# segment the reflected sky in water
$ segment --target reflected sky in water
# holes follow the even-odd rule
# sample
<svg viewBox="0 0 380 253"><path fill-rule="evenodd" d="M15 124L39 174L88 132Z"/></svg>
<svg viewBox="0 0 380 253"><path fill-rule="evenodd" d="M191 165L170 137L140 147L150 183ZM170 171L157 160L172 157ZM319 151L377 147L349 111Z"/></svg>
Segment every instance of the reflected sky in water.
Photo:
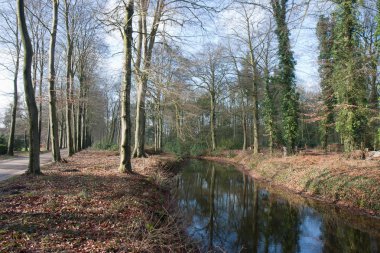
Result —
<svg viewBox="0 0 380 253"><path fill-rule="evenodd" d="M354 226L350 226L335 214L318 211L313 207L302 204L296 204L264 189L255 184L252 179L230 166L207 161L192 160L187 163L178 179L178 205L189 219L188 234L200 243L203 251L230 252L244 252L283 253L292 252L312 253L327 252L338 253L346 252L375 253L380 252L380 227L370 232L364 232ZM375 223L380 221L372 218Z"/></svg>

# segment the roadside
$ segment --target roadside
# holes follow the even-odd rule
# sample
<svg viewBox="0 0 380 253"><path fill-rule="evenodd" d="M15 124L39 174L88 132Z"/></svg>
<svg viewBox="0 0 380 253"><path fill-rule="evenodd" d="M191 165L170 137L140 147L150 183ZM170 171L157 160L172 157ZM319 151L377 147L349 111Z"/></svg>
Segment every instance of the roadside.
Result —
<svg viewBox="0 0 380 253"><path fill-rule="evenodd" d="M254 178L263 180L268 182L272 185L284 188L298 194L341 206L355 209L356 211L366 213L372 215L380 215L380 160L363 160L349 159L340 154L308 154L285 157L272 157L261 154L254 156L251 151L225 151L216 156L204 157L201 158L217 161L231 163L238 165Z"/></svg>
<svg viewBox="0 0 380 253"><path fill-rule="evenodd" d="M5 154L4 155L0 155L0 161L12 159L21 157L25 157L28 156L28 152L26 151L15 151L15 152L14 156L10 156Z"/></svg>
<svg viewBox="0 0 380 253"><path fill-rule="evenodd" d="M28 166L29 159L28 157L28 153L23 152L21 153L16 153L16 156L12 157L7 156L9 157L6 159L0 160L0 181L2 181L17 175L19 175L23 173L27 170ZM51 163L52 159L51 156L51 152L41 152L40 158L40 162L41 166L47 165L47 164ZM62 149L61 152L62 157L65 158L69 155L67 149Z"/></svg>
<svg viewBox="0 0 380 253"><path fill-rule="evenodd" d="M122 174L117 171L119 160L118 154L114 152L89 150L80 152L67 159L69 163L51 164L43 168L44 175L35 177L26 175L18 176L0 183L0 252L25 251L51 251L88 252L187 252L194 251L192 244L188 242L181 225L173 212L174 206L170 192L172 179L175 174L174 169L179 162L174 156L168 155L151 156L145 159L133 159L134 174Z"/></svg>

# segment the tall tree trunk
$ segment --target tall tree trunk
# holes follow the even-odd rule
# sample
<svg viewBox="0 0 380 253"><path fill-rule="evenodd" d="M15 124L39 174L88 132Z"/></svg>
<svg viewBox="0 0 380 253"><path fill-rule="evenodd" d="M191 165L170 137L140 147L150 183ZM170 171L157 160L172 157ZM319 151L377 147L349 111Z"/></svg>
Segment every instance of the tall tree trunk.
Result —
<svg viewBox="0 0 380 253"><path fill-rule="evenodd" d="M27 134L28 130L26 128L24 131L24 147L25 151L29 151L29 146L27 138Z"/></svg>
<svg viewBox="0 0 380 253"><path fill-rule="evenodd" d="M46 150L49 151L50 151L50 137L51 133L50 120L48 122L48 131L46 143Z"/></svg>
<svg viewBox="0 0 380 253"><path fill-rule="evenodd" d="M28 29L26 23L24 9L24 0L17 0L17 11L18 15L19 27L21 34L24 50L24 63L23 72L24 86L25 98L28 110L29 120L29 134L30 138L29 145L29 158L28 173L36 175L41 174L40 165L40 142L38 128L38 111L36 103L31 73L31 69L33 58L33 50L31 41L28 33Z"/></svg>
<svg viewBox="0 0 380 253"><path fill-rule="evenodd" d="M80 77L79 78L80 83L79 94L78 108L77 123L76 128L77 126L76 135L77 133L76 143L77 149L78 151L82 150L82 123L84 119L83 118L83 111L84 87L84 82L85 80L83 68L81 65Z"/></svg>
<svg viewBox="0 0 380 253"><path fill-rule="evenodd" d="M252 90L252 96L253 114L252 112L253 118L252 124L253 130L253 153L258 155L259 151L259 144L258 125L259 120L258 117L258 96L257 98L258 90L258 85L259 73L257 67L257 63L254 54L254 50L252 44L252 42L250 42L250 63L253 71Z"/></svg>
<svg viewBox="0 0 380 253"><path fill-rule="evenodd" d="M77 114L76 105L74 100L75 100L73 92L74 88L73 83L72 84L72 91L71 98L73 99L71 104L72 106L72 110L71 108L72 114L72 134L73 142L74 152L75 154L78 150L77 145L77 127L76 129L77 123ZM74 77L72 77L72 80L74 80Z"/></svg>
<svg viewBox="0 0 380 253"><path fill-rule="evenodd" d="M136 116L135 143L133 154L134 157L147 157L144 150L145 142L145 126L146 122L145 101L150 68L151 68L151 62L156 36L164 7L165 7L164 0L158 0L156 3L155 11L153 19L152 26L150 33L148 35L147 22L147 14L149 7L149 1L140 1L140 9L138 25L139 32L137 53L136 68L137 76L139 80L138 85ZM143 70L139 69L143 58Z"/></svg>
<svg viewBox="0 0 380 253"><path fill-rule="evenodd" d="M15 155L14 154L15 130L16 126L17 109L18 103L18 76L20 61L20 54L19 33L19 28L17 25L16 30L16 34L17 40L16 38L17 43L16 48L16 60L14 76L13 84L14 84L13 102L12 113L10 132L8 141L7 150L7 154L11 156Z"/></svg>
<svg viewBox="0 0 380 253"><path fill-rule="evenodd" d="M287 6L288 0L271 0L271 4L275 21L276 21L277 27L275 32L277 36L279 45L278 53L279 55L279 68L282 87L282 106L284 138L286 142L288 153L294 153L299 125L298 127L299 110L298 105L299 101L299 97L296 91L295 68L295 64L296 64L290 42L290 33L287 21Z"/></svg>
<svg viewBox="0 0 380 253"><path fill-rule="evenodd" d="M87 132L88 130L88 115L87 110L88 112L88 107L86 102L84 102L83 105L82 126L81 132L82 130L81 139L81 145L82 149L88 148L89 147L87 138L88 136ZM85 98L86 98L88 93L86 90L85 94Z"/></svg>
<svg viewBox="0 0 380 253"><path fill-rule="evenodd" d="M66 128L67 134L66 132L68 151L68 156L72 156L74 153L73 133L72 128L73 124L72 123L72 99L73 101L72 92L73 88L72 67L73 43L71 36L70 26L69 21L69 6L66 0L65 1L65 18L67 50L66 69Z"/></svg>
<svg viewBox="0 0 380 253"><path fill-rule="evenodd" d="M115 139L115 136L118 126L117 127L118 121L117 116L120 112L119 106L121 105L119 104L118 104L114 106L112 110L112 116L109 128L109 134L107 137L107 142L111 144L113 144Z"/></svg>
<svg viewBox="0 0 380 253"><path fill-rule="evenodd" d="M134 157L146 157L145 150L145 125L146 121L145 108L145 101L147 85L147 81L144 76L142 82L138 85L137 98L136 117L135 136L135 144L133 154Z"/></svg>
<svg viewBox="0 0 380 253"><path fill-rule="evenodd" d="M243 101L242 110L242 120L243 136L243 145L242 149L244 152L247 148L247 117L246 112L244 107L244 103Z"/></svg>
<svg viewBox="0 0 380 253"><path fill-rule="evenodd" d="M132 31L133 33L132 25L132 21L134 10L134 0L129 0L126 7L125 26L124 24L123 34L124 56L125 57L124 66L123 81L122 85L121 118L121 137L120 158L120 162L119 171L123 173L130 172L132 171L131 160L131 130L130 107L130 92L132 84Z"/></svg>
<svg viewBox="0 0 380 253"><path fill-rule="evenodd" d="M215 132L216 114L215 109L216 101L215 94L216 93L212 92L210 94L210 123L211 139L212 151L216 150L216 139Z"/></svg>
<svg viewBox="0 0 380 253"><path fill-rule="evenodd" d="M174 105L175 107L175 120L176 132L176 136L177 140L181 139L182 138L181 133L181 129L180 114L177 102L176 101Z"/></svg>
<svg viewBox="0 0 380 253"><path fill-rule="evenodd" d="M71 73L70 75L71 69L71 49L69 49L70 53L68 53L67 66L67 72L69 73L67 76L66 97L67 97L66 108L66 128L67 134L66 132L67 139L67 143L69 151L69 156L72 156L74 153L73 137L72 128L72 101L71 94L72 84Z"/></svg>
<svg viewBox="0 0 380 253"><path fill-rule="evenodd" d="M65 125L65 121L64 114L62 111L61 115L60 130L60 149L64 148L65 147L64 143L64 139L65 135L64 137L65 127L64 129Z"/></svg>
<svg viewBox="0 0 380 253"><path fill-rule="evenodd" d="M40 65L40 69L39 88L39 134L41 140L42 132L42 87L43 83L44 67L44 58L41 56L39 60ZM40 53L42 54L44 51L44 41L42 37L42 42L41 49Z"/></svg>
<svg viewBox="0 0 380 253"><path fill-rule="evenodd" d="M62 160L61 159L59 143L58 122L56 104L56 93L55 82L56 78L55 67L55 51L57 30L58 18L58 4L59 6L58 0L52 0L53 8L53 15L51 35L49 53L49 115L49 119L51 131L50 130L51 136L52 158L54 162L58 162Z"/></svg>

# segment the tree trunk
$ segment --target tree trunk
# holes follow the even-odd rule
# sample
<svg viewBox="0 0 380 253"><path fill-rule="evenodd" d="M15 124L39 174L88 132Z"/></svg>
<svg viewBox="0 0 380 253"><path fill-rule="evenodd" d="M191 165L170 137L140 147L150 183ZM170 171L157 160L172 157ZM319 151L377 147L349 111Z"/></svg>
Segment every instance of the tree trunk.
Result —
<svg viewBox="0 0 380 253"><path fill-rule="evenodd" d="M69 49L67 63L67 73L68 71L67 77L66 96L67 100L66 105L66 129L67 133L66 133L68 149L69 149L69 156L72 156L74 153L73 137L72 128L72 101L71 94L72 84L71 73L70 75L71 69L71 61L72 49Z"/></svg>
<svg viewBox="0 0 380 253"><path fill-rule="evenodd" d="M163 0L157 0L156 6L150 33L148 35L147 22L147 14L149 7L149 0L140 4L140 9L138 25L138 29L139 33L138 42L136 66L136 72L139 80L138 85L136 116L135 143L133 154L134 157L147 157L144 150L145 140L145 126L146 122L145 101L149 74L154 45L159 25L165 5ZM140 69L141 61L143 57L143 70Z"/></svg>
<svg viewBox="0 0 380 253"><path fill-rule="evenodd" d="M11 125L7 148L7 154L11 156L15 155L14 154L15 131L16 125L17 110L18 102L18 76L20 61L20 56L19 35L19 29L17 25L16 30L17 43L16 50L16 60L14 76L13 84L14 84L13 104L12 111Z"/></svg>
<svg viewBox="0 0 380 253"><path fill-rule="evenodd" d="M255 60L253 49L251 45L250 54L250 61L254 75L252 82L253 88L252 100L253 110L253 119L252 123L253 131L253 153L258 155L259 151L259 145L258 124L258 100L257 96L258 92L257 93L258 80L258 76L259 74L257 69L256 58Z"/></svg>
<svg viewBox="0 0 380 253"><path fill-rule="evenodd" d="M64 136L65 138L64 133L65 129L64 128L65 124L64 113L61 114L60 130L60 149L64 148L65 147L64 144Z"/></svg>
<svg viewBox="0 0 380 253"><path fill-rule="evenodd" d="M48 131L46 143L46 150L49 151L50 151L50 137L51 133L50 120L48 122Z"/></svg>
<svg viewBox="0 0 380 253"><path fill-rule="evenodd" d="M82 149L86 149L88 147L87 138L87 120L88 122L87 113L87 107L86 103L83 103L83 106L82 111L83 109L82 116L82 128L79 130L82 132L81 135L81 147Z"/></svg>
<svg viewBox="0 0 380 253"><path fill-rule="evenodd" d="M134 10L134 0L128 0L126 8L125 24L123 31L123 36L124 54L125 54L122 89L121 106L121 136L120 159L120 164L119 171L123 173L130 172L132 171L131 160L131 130L130 107L130 92L132 84L132 31L133 33L132 25L132 21Z"/></svg>
<svg viewBox="0 0 380 253"><path fill-rule="evenodd" d="M247 119L246 112L244 107L244 103L242 106L242 120L243 136L243 145L242 149L244 152L247 148Z"/></svg>
<svg viewBox="0 0 380 253"><path fill-rule="evenodd" d="M73 131L72 130L72 95L71 97L73 87L72 68L73 43L70 32L69 21L69 8L66 0L65 1L66 6L65 11L65 19L67 47L66 71L66 128L67 134L66 132L68 151L68 155L71 156L74 154Z"/></svg>
<svg viewBox="0 0 380 253"><path fill-rule="evenodd" d="M40 72L39 89L39 126L39 134L41 140L42 130L42 87L43 83L44 67L44 58L42 57L40 57L40 62L39 60L40 66ZM44 45L44 41L42 38L42 44L41 46L42 48L40 53L42 54L43 53Z"/></svg>
<svg viewBox="0 0 380 253"><path fill-rule="evenodd" d="M18 15L19 27L21 34L24 50L24 63L23 72L24 86L25 98L28 110L29 120L29 134L30 138L29 145L29 164L27 172L34 175L41 174L40 165L40 143L38 127L38 111L36 103L32 79L31 73L31 69L33 58L33 50L26 23L25 19L24 6L24 0L17 0L17 11Z"/></svg>
<svg viewBox="0 0 380 253"><path fill-rule="evenodd" d="M79 80L80 84L79 93L78 110L77 123L76 127L77 127L76 133L77 135L76 141L77 151L83 150L82 149L82 130L83 132L82 126L82 122L84 121L83 117L84 89L84 82L85 80L84 73L82 65L81 68Z"/></svg>
<svg viewBox="0 0 380 253"><path fill-rule="evenodd" d="M56 104L56 93L55 82L56 78L55 67L55 51L57 30L58 18L58 0L52 0L53 8L53 15L51 35L49 53L49 115L49 119L51 131L50 132L51 136L50 137L51 141L52 153L52 159L55 163L61 161L61 159L59 143L58 122Z"/></svg>
<svg viewBox="0 0 380 253"><path fill-rule="evenodd" d="M176 136L177 140L181 139L182 138L181 133L181 132L180 115L178 106L177 102L174 104L175 108L175 116L176 132Z"/></svg>
<svg viewBox="0 0 380 253"><path fill-rule="evenodd" d="M296 91L295 74L295 64L294 55L290 43L290 33L287 21L287 0L271 0L272 12L277 25L275 32L277 36L279 44L278 45L280 82L282 86L282 112L284 137L289 153L294 154L298 131L299 125L298 127L299 110L298 106L299 102L299 97Z"/></svg>
<svg viewBox="0 0 380 253"><path fill-rule="evenodd" d="M147 81L145 81L145 76L140 84L139 82L137 96L136 119L135 134L135 145L133 153L134 158L135 157L146 157L146 155L144 150L145 142L145 117L146 119L145 110L145 101L147 85Z"/></svg>
<svg viewBox="0 0 380 253"><path fill-rule="evenodd" d="M74 152L75 154L78 150L77 143L77 125L78 117L76 109L76 106L74 100L74 96L73 91L74 87L72 82L72 91L71 98L73 99L72 104L72 118L73 122L72 129L72 134L73 140ZM74 77L72 77L72 80L74 80Z"/></svg>
<svg viewBox="0 0 380 253"><path fill-rule="evenodd" d="M210 97L210 123L211 139L212 149L213 151L216 150L216 144L215 127L216 117L215 106L216 102L215 93L211 92Z"/></svg>
<svg viewBox="0 0 380 253"><path fill-rule="evenodd" d="M24 132L24 147L25 151L28 151L30 149L28 148L29 146L27 138L27 129L25 129Z"/></svg>
<svg viewBox="0 0 380 253"><path fill-rule="evenodd" d="M117 128L118 120L117 121L117 116L120 112L119 111L119 104L117 105L115 105L112 110L112 117L111 122L109 128L109 136L107 137L107 141L109 144L113 144L115 139L115 136Z"/></svg>

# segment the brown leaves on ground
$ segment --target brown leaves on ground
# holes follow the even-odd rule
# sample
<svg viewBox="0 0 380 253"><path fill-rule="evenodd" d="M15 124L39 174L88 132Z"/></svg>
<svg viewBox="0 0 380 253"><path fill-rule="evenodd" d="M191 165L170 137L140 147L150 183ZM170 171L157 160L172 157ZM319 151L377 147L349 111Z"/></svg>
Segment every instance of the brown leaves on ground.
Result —
<svg viewBox="0 0 380 253"><path fill-rule="evenodd" d="M117 171L119 159L116 153L101 151L84 151L68 159L68 163L54 164L47 167L43 170L44 175L35 177L25 175L0 183L0 252L56 252L60 251L73 252L182 252L190 250L183 234L183 230L177 226L179 222L170 215L171 205L169 190L162 187L164 181L169 180L170 168L175 162L175 158L168 156L152 156L146 159L134 159L133 166L135 173L131 174L121 174Z"/></svg>

